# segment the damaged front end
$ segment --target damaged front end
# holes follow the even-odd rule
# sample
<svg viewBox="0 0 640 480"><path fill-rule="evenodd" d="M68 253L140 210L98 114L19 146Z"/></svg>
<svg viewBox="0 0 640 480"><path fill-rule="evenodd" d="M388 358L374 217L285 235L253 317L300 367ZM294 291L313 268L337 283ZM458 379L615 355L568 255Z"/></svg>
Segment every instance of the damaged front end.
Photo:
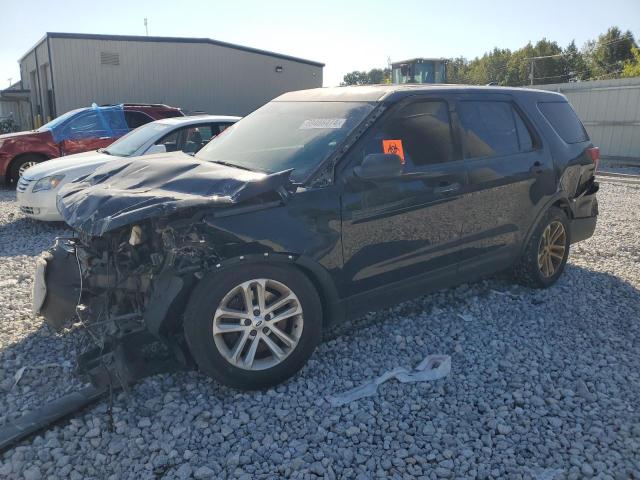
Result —
<svg viewBox="0 0 640 480"><path fill-rule="evenodd" d="M83 329L92 347L78 357L78 372L87 376L95 386L113 384L125 388L144 376L178 368L188 368L190 364L182 338L180 318L192 287L203 274L219 261L219 257L208 234L198 225L177 229L167 221L154 220L118 229L99 237L58 238L54 248L41 257L46 264L34 282L34 306L50 327L59 332L69 329ZM44 290L42 305L38 309L36 292Z"/></svg>
<svg viewBox="0 0 640 480"><path fill-rule="evenodd" d="M74 238L58 238L54 247L38 259L34 287L34 308L54 330L83 329L92 346L78 357L78 371L97 386L114 385L124 388L145 376L169 370L190 368L192 364L183 336L182 316L194 285L223 259L219 248L235 240L202 219L223 209L226 215L252 208L265 208L284 201L287 195L288 172L272 175L258 174L178 156L171 161L147 159L123 162L112 162L87 178L68 184L58 198L58 208L77 234Z"/></svg>

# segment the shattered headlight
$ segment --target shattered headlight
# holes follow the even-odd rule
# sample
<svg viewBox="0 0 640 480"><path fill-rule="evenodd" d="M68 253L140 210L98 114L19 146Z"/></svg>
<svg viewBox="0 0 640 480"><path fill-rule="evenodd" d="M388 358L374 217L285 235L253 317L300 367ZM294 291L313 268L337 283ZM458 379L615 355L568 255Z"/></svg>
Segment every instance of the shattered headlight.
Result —
<svg viewBox="0 0 640 480"><path fill-rule="evenodd" d="M33 193L40 191L51 190L57 188L61 181L64 179L65 175L54 175L48 176L42 178L36 182L32 190Z"/></svg>

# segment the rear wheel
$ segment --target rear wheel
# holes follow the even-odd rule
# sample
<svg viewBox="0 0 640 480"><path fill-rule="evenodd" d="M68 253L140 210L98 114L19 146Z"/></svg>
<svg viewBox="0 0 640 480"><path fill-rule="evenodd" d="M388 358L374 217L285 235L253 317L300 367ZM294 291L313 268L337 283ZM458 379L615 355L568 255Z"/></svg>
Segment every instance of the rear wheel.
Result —
<svg viewBox="0 0 640 480"><path fill-rule="evenodd" d="M558 207L551 207L537 226L526 247L522 257L514 269L514 274L517 280L524 285L535 288L545 288L553 285L564 271L570 248L569 225L566 213Z"/></svg>
<svg viewBox="0 0 640 480"><path fill-rule="evenodd" d="M245 390L266 388L280 383L293 375L303 367L315 348L321 335L321 304L313 284L300 272L292 268L276 265L257 265L244 267L224 274L206 276L194 290L185 314L184 328L186 339L193 357L201 370L226 385Z"/></svg>
<svg viewBox="0 0 640 480"><path fill-rule="evenodd" d="M14 184L17 184L20 178L27 169L45 160L41 155L28 154L19 157L14 160L10 168L9 175L9 181Z"/></svg>

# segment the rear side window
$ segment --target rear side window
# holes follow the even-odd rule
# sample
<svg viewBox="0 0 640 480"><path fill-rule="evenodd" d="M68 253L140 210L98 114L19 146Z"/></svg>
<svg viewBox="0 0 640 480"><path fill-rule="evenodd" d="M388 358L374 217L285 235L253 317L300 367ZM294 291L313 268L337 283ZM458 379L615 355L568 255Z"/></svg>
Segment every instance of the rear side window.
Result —
<svg viewBox="0 0 640 480"><path fill-rule="evenodd" d="M568 102L542 102L538 104L539 109L552 126L556 132L568 144L584 142L590 140L587 133L578 117Z"/></svg>
<svg viewBox="0 0 640 480"><path fill-rule="evenodd" d="M462 101L458 107L458 111L462 128L463 144L465 158L475 158L490 157L514 154L529 151L534 148L534 142L532 136L518 111L514 109L510 102L500 101Z"/></svg>
<svg viewBox="0 0 640 480"><path fill-rule="evenodd" d="M125 111L124 114L125 120L130 129L132 130L148 123L152 121L152 118L145 114L140 112L134 111Z"/></svg>

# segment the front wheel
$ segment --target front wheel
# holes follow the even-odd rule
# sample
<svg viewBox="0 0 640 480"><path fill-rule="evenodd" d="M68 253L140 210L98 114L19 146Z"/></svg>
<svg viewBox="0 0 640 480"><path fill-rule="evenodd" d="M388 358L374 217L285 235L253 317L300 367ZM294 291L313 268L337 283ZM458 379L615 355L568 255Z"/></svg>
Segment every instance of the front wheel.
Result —
<svg viewBox="0 0 640 480"><path fill-rule="evenodd" d="M267 388L283 382L301 369L313 352L321 336L322 313L320 300L313 285L304 274L291 267L266 264L242 267L219 274L206 276L198 285L191 296L185 315L184 325L185 337L192 355L201 370L227 386L246 390Z"/></svg>
<svg viewBox="0 0 640 480"><path fill-rule="evenodd" d="M521 258L514 268L514 277L523 285L535 288L545 288L553 285L564 271L570 248L570 234L568 217L562 209L552 206L545 214L535 229L529 241Z"/></svg>
<svg viewBox="0 0 640 480"><path fill-rule="evenodd" d="M24 155L15 160L12 164L9 171L9 181L16 186L20 178L24 173L27 169L43 161L43 157L37 155L27 154L29 155Z"/></svg>

